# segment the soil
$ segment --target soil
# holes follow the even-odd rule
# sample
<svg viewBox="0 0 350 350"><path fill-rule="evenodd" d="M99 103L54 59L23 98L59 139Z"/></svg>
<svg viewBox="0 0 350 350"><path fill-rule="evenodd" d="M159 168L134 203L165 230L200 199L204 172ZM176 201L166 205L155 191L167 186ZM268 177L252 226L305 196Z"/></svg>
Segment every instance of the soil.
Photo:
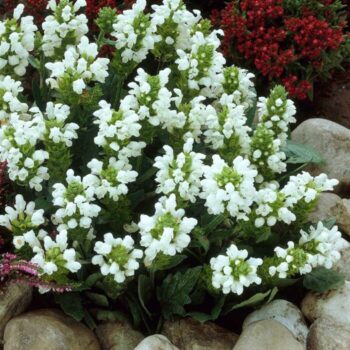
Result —
<svg viewBox="0 0 350 350"><path fill-rule="evenodd" d="M335 72L331 80L322 83L322 82L315 85L315 95L312 102L303 102L298 107L298 124L306 119L318 117L319 118L324 118L340 124L350 129L350 63L344 67L344 71L339 71Z"/></svg>

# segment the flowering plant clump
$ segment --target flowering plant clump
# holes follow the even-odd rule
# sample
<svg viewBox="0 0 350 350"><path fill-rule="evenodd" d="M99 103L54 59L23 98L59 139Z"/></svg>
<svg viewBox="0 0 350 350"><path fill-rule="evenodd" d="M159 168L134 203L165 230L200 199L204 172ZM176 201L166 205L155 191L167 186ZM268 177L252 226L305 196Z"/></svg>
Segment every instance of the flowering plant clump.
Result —
<svg viewBox="0 0 350 350"><path fill-rule="evenodd" d="M229 2L222 11L214 11L212 17L213 21L224 30L225 35L222 40L224 53L228 57L248 62L249 68L258 71L260 75L272 82L282 83L292 97L299 99L312 98L313 82L318 78L329 78L331 71L340 66L343 61L349 58L350 41L349 34L346 30L346 14L341 0L309 0L305 1L283 0L265 0L261 1L249 0L238 1L234 0Z"/></svg>
<svg viewBox="0 0 350 350"><path fill-rule="evenodd" d="M166 0L160 5L154 5L150 13L145 12L146 0L138 0L131 8L118 15L108 7L102 10L96 24L102 29L97 43L89 41L83 0L57 2L50 0L48 15L39 29L33 25L22 27L17 23L32 23L32 17L22 17L23 6L16 7L13 18L5 19L0 25L7 28L1 44L13 53L4 60L0 72L0 101L2 106L0 136L0 159L17 195L9 200L0 218L0 224L11 236L13 255L4 257L3 267L6 275L16 267L23 272L27 266L41 292L67 291L55 298L65 311L77 318L92 323L91 308L99 319L116 317L111 309L119 308L130 313L137 325L142 319L147 330L156 327L160 319L180 315L191 315L200 319L214 319L230 311L233 304L256 293L271 298L282 279L306 278L314 273L339 276L329 270L340 257L340 251L347 244L336 227L328 222L310 226L307 215L314 207L321 192L331 190L338 183L323 174L315 177L306 172L298 173L297 169L312 159L319 159L288 140L289 127L295 120L295 107L282 86L276 86L267 98L257 98L252 81L252 74L235 66L227 66L219 48L222 31L211 29L209 21L202 19L199 11L189 12L181 1ZM103 44L116 49L110 59L98 57ZM200 301L204 300L217 311L205 313ZM29 76L34 77L32 91L23 89ZM325 278L323 288L333 287L334 278ZM35 71L34 76L26 71L29 63ZM309 277L308 288L313 289L313 285Z"/></svg>

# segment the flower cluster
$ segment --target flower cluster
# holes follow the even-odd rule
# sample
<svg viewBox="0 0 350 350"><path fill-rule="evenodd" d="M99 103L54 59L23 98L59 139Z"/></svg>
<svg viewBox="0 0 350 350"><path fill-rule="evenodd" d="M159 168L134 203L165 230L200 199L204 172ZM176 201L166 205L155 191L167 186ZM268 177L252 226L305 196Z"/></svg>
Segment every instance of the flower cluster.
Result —
<svg viewBox="0 0 350 350"><path fill-rule="evenodd" d="M33 22L33 17L29 16L21 17L25 5L21 4L14 9L12 19L6 19L0 22L0 75L9 75L15 77L21 77L25 75L28 64L29 54L34 48L35 33L37 29Z"/></svg>
<svg viewBox="0 0 350 350"><path fill-rule="evenodd" d="M316 77L326 77L331 70L338 67L346 57L349 46L349 39L345 30L346 26L344 11L344 6L338 0L326 1L305 1L301 4L292 1L272 0L257 1L251 0L238 1L236 0L228 3L222 11L213 11L212 20L224 30L223 49L226 56L233 57L238 53L249 64L250 68L255 68L261 75L269 80L282 82L292 97L304 99L312 94L312 85Z"/></svg>
<svg viewBox="0 0 350 350"><path fill-rule="evenodd" d="M82 294L106 303L103 293L114 302L123 294L126 307L148 313L144 318L156 324L147 304L152 299L155 316L161 309L162 315L185 314L184 305L191 302L192 294L209 299L219 293L240 295L253 289L278 284L278 279L298 277L318 267L330 268L339 258L345 243L336 227L327 228L320 222L316 228L308 227L308 214L316 204L321 192L332 190L338 183L324 175L312 176L306 172L298 173L298 168L287 159L292 152L288 141L290 125L295 122L295 108L284 87L276 86L266 98L258 98L253 83L253 74L235 66L226 67L219 47L221 31L212 31L209 21L203 20L198 11L188 11L182 1L165 1L146 12L146 0L138 0L132 8L120 13L110 9L102 10L97 21L100 32L94 41L87 31L85 15L78 15L86 1L50 0L48 9L51 14L45 19L30 60L35 75L28 75L21 84L11 71L0 75L0 158L16 194L14 204L10 195L0 222L10 236L13 250L23 260L35 267L42 291L67 286L77 286L76 292L93 288L94 292ZM9 30L20 34L17 23L19 7L15 12L15 20L5 19L4 24L14 23ZM168 297L178 294L186 301L183 306ZM101 58L105 45L110 49L110 58ZM29 78L33 78L33 89L26 89Z"/></svg>
<svg viewBox="0 0 350 350"><path fill-rule="evenodd" d="M63 99L70 101L70 98L65 98L67 94L67 89L70 90L72 95L81 95L86 89L90 82L98 82L103 83L108 75L107 69L109 61L107 58L96 58L98 54L98 46L94 43L89 43L89 39L85 36L82 36L77 47L69 47L65 52L63 61L50 62L46 64L46 68L51 71L50 77L46 81L52 88L59 92L65 91Z"/></svg>

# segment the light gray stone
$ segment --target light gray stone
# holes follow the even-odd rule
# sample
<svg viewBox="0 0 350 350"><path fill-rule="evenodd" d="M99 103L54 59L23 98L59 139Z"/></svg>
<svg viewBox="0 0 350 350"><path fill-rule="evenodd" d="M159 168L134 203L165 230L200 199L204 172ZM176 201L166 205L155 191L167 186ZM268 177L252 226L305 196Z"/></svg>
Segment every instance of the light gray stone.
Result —
<svg viewBox="0 0 350 350"><path fill-rule="evenodd" d="M179 350L176 346L171 343L165 336L160 334L156 334L148 337L141 341L134 350Z"/></svg>
<svg viewBox="0 0 350 350"><path fill-rule="evenodd" d="M337 322L332 319L326 318L321 317L315 321L312 325L310 329L308 340L308 350L350 350L350 328L342 324Z"/></svg>
<svg viewBox="0 0 350 350"><path fill-rule="evenodd" d="M112 322L98 325L96 329L96 334L100 342L101 346L103 350L132 350L143 340L144 336L139 332L133 329L129 323L125 322Z"/></svg>
<svg viewBox="0 0 350 350"><path fill-rule="evenodd" d="M348 327L350 327L350 282L346 281L344 285L340 288L323 293L317 293L311 292L307 294L303 300L301 305L301 309L304 315L308 320L312 322L321 317L325 317L333 319L339 322L344 324Z"/></svg>
<svg viewBox="0 0 350 350"><path fill-rule="evenodd" d="M251 313L244 321L243 325L243 329L244 329L254 322L262 320L271 319L279 322L287 328L294 336L300 343L306 344L307 337L308 333L308 328L306 324L303 316L301 312L298 307L291 303L285 300L277 299L267 304L261 308Z"/></svg>
<svg viewBox="0 0 350 350"><path fill-rule="evenodd" d="M303 350L304 346L294 338L287 328L280 323L274 320L262 320L251 324L244 329L233 350Z"/></svg>
<svg viewBox="0 0 350 350"><path fill-rule="evenodd" d="M43 349L56 350L100 350L100 346L93 332L84 325L65 315L61 311L50 309L43 309L23 314L12 319L6 326L4 336L4 350L39 350Z"/></svg>
<svg viewBox="0 0 350 350"><path fill-rule="evenodd" d="M203 324L191 318L185 318L166 322L165 322L162 333L175 345L182 350L209 350L214 349L227 350L231 350L237 341L238 337L236 334L211 322Z"/></svg>
<svg viewBox="0 0 350 350"><path fill-rule="evenodd" d="M18 315L27 309L32 299L32 288L26 285L20 284L10 283L6 288L2 294L0 294L0 337L2 337L4 332L5 327L8 321L13 317Z"/></svg>
<svg viewBox="0 0 350 350"><path fill-rule="evenodd" d="M299 143L308 145L315 149L324 159L326 163L319 165L311 165L308 170L314 175L317 175L321 173L326 173L329 177L338 179L341 182L337 188L337 192L348 192L350 189L350 130L345 127L331 121L324 119L316 118L312 118L301 123L292 133L292 140Z"/></svg>

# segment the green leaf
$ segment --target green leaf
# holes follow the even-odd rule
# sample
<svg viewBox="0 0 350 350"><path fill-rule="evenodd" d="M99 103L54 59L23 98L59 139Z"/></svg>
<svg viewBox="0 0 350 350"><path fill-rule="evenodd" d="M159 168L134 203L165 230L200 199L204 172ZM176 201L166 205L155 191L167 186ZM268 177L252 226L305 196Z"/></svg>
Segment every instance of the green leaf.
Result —
<svg viewBox="0 0 350 350"><path fill-rule="evenodd" d="M46 104L43 98L41 90L37 79L34 78L32 81L32 92L34 100L37 105L41 111L44 111L46 107Z"/></svg>
<svg viewBox="0 0 350 350"><path fill-rule="evenodd" d="M314 269L313 271L304 277L303 282L304 287L313 291L320 293L325 292L328 290L337 288L344 284L345 280L344 275L340 273L333 270L327 269L323 267L319 267Z"/></svg>
<svg viewBox="0 0 350 350"><path fill-rule="evenodd" d="M248 299L243 301L243 302L236 304L232 303L228 305L224 312L225 315L233 311L234 310L239 309L245 307L255 307L263 303L264 302L269 302L274 298L278 291L279 290L275 287L276 288L271 289L264 293L258 293L254 295Z"/></svg>
<svg viewBox="0 0 350 350"><path fill-rule="evenodd" d="M55 300L60 306L65 313L73 318L78 321L81 321L84 317L85 316L81 296L77 293L66 293L64 294L56 294L55 296Z"/></svg>
<svg viewBox="0 0 350 350"><path fill-rule="evenodd" d="M220 315L222 310L222 308L225 302L226 296L222 295L218 300L212 310L210 314L203 313L201 312L191 312L186 315L192 317L201 323L203 323L216 320Z"/></svg>
<svg viewBox="0 0 350 350"><path fill-rule="evenodd" d="M108 307L109 306L109 302L107 297L105 295L97 293L90 292L86 292L85 295L98 306L104 307Z"/></svg>
<svg viewBox="0 0 350 350"><path fill-rule="evenodd" d="M287 145L283 150L287 157L287 163L294 164L302 164L309 163L320 164L324 162L324 160L313 148L309 146L296 143L290 140L287 140Z"/></svg>
<svg viewBox="0 0 350 350"><path fill-rule="evenodd" d="M29 62L31 66L38 70L40 70L40 61L36 58L31 55L28 58L28 62Z"/></svg>
<svg viewBox="0 0 350 350"><path fill-rule="evenodd" d="M114 322L117 321L126 321L128 320L126 316L120 312L119 311L105 310L99 309L97 310L96 311L96 316L95 316L98 321Z"/></svg>
<svg viewBox="0 0 350 350"><path fill-rule="evenodd" d="M323 224L327 229L331 229L335 224L336 226L336 220L337 222L336 218L329 218L331 219L323 220Z"/></svg>
<svg viewBox="0 0 350 350"><path fill-rule="evenodd" d="M196 285L200 275L202 267L188 268L185 272L178 272L174 274L169 274L164 280L161 286L157 290L157 296L159 301L162 306L162 312L165 319L170 319L174 315L178 315L183 316L187 313L183 307L191 302L190 294Z"/></svg>
<svg viewBox="0 0 350 350"><path fill-rule="evenodd" d="M138 296L140 303L142 307L148 315L150 318L152 315L151 313L146 306L147 302L151 299L153 292L152 284L151 280L148 276L144 275L140 275L138 278Z"/></svg>
<svg viewBox="0 0 350 350"><path fill-rule="evenodd" d="M204 229L204 232L207 234L209 234L215 229L225 220L226 216L222 214L215 216Z"/></svg>

